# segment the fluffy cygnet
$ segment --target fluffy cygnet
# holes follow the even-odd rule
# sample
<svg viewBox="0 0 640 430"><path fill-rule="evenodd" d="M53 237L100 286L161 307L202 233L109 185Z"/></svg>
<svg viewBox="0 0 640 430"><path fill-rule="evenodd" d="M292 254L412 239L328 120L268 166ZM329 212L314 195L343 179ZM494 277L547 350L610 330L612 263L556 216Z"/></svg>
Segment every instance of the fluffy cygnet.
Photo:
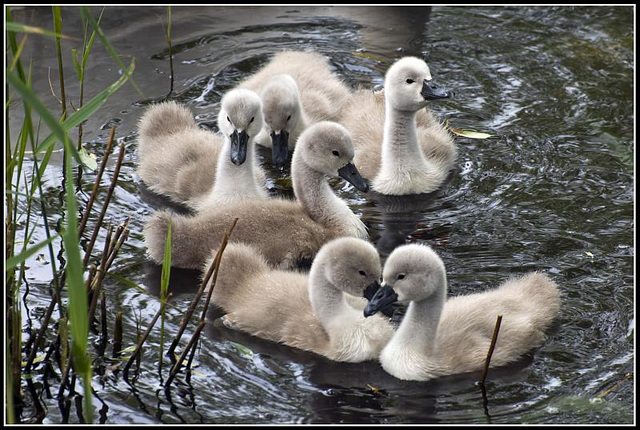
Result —
<svg viewBox="0 0 640 430"><path fill-rule="evenodd" d="M258 144L272 148L273 163L277 166L282 166L286 161L289 151L293 150L300 135L308 126L320 121L337 121L340 117L342 108L350 95L350 89L330 70L327 59L318 53L310 52L287 51L278 53L261 69L238 86L242 88L248 88L259 93L262 101L265 121L262 131L256 140Z"/></svg>
<svg viewBox="0 0 640 430"><path fill-rule="evenodd" d="M271 269L268 263L256 248L242 244L229 244L223 253L218 277L213 292L212 301L227 312L226 319L233 327L259 337L322 355L334 361L358 362L377 358L380 351L394 332L389 320L378 315L372 320L366 319L361 312L347 303L345 296L363 297L366 290L377 289L381 270L379 257L374 247L368 242L354 238L339 238L324 245L314 260L309 274ZM203 267L208 267L215 256L214 252Z"/></svg>
<svg viewBox="0 0 640 430"><path fill-rule="evenodd" d="M341 122L352 134L356 151L355 163L364 177L372 181L372 188L381 194L398 195L429 193L435 191L443 184L454 164L457 152L453 139L443 125L439 123L427 108L429 101L448 97L452 94L433 83L429 68L425 62L415 57L405 57L393 64L386 73L384 92L374 92L367 90L356 91L343 111Z"/></svg>
<svg viewBox="0 0 640 430"><path fill-rule="evenodd" d="M365 315L373 315L378 309L395 301L410 303L402 323L390 341L381 352L380 361L385 370L399 379L412 380L428 380L442 376L477 371L483 368L492 337L497 316L503 315L500 331L490 363L491 367L498 367L514 362L527 352L543 343L546 330L557 315L561 305L557 285L542 273L534 272L507 281L497 288L485 292L455 297L447 300L447 280L444 264L434 251L423 245L412 244L397 248L388 258L383 271L383 286L375 295L365 310Z"/></svg>
<svg viewBox="0 0 640 430"><path fill-rule="evenodd" d="M241 242L253 245L260 250L271 265L286 269L296 267L302 261L311 260L323 244L337 237L350 236L368 239L367 229L360 219L352 212L345 202L335 195L327 182L327 178L340 176L350 182L360 190L366 192L369 188L351 162L353 158L353 146L347 130L337 123L321 122L310 127L302 134L292 162L293 185L296 201L282 199L248 200L214 210L203 211L192 217L179 215L166 211L157 211L145 225L145 240L150 257L158 263L162 262L169 221L172 223L172 264L177 267L200 268L211 249L217 249L221 239L236 217L240 219L230 238L232 242Z"/></svg>
<svg viewBox="0 0 640 430"><path fill-rule="evenodd" d="M173 201L184 204L199 211L206 207L222 205L247 199L266 198L267 194L264 188L265 174L256 164L254 139L261 129L263 121L260 100L256 94L248 90L237 89L229 92L222 98L218 120L219 134L199 128L188 108L173 101L154 105L147 110L139 122L138 174L147 186L156 193L167 196Z"/></svg>

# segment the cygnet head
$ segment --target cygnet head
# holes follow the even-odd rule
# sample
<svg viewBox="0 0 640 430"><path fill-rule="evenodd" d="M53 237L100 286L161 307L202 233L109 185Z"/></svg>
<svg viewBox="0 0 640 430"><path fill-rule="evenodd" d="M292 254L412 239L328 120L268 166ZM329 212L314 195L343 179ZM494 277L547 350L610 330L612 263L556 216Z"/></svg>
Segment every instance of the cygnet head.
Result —
<svg viewBox="0 0 640 430"><path fill-rule="evenodd" d="M302 112L298 87L295 81L290 75L284 74L272 76L260 94L263 105L263 113L265 120L264 128L266 132L272 139L272 157L273 163L276 167L280 167L286 162L289 151L289 137L292 131L295 130L301 118Z"/></svg>
<svg viewBox="0 0 640 430"><path fill-rule="evenodd" d="M300 158L313 169L328 176L339 176L346 180L359 190L366 193L369 189L369 185L361 176L358 170L352 162L354 157L354 147L350 134L347 129L338 123L327 121L323 121L313 125L305 130L299 137L295 156Z"/></svg>
<svg viewBox="0 0 640 430"><path fill-rule="evenodd" d="M393 64L386 73L385 80L385 97L394 109L402 111L410 111L414 112L426 106L428 100L432 100L451 97L453 93L440 87L433 82L429 67L423 60L415 57L404 57Z"/></svg>
<svg viewBox="0 0 640 430"><path fill-rule="evenodd" d="M358 297L371 297L379 287L379 281L381 273L381 265L378 253L373 245L364 240L351 237L342 237L329 242L323 246L316 257L314 264L321 264L323 269L324 277L335 287L351 295Z"/></svg>
<svg viewBox="0 0 640 430"><path fill-rule="evenodd" d="M413 301L421 301L440 293L440 297L446 297L446 270L440 257L428 245L410 244L396 248L389 256L385 264L383 272L383 284L365 309L365 316L371 316L381 309L395 302L406 303Z"/></svg>
<svg viewBox="0 0 640 430"><path fill-rule="evenodd" d="M236 165L241 165L246 160L247 150L249 139L256 136L261 129L263 124L262 105L260 99L257 94L252 91L244 89L234 89L225 94L222 99L220 112L218 116L218 127L223 134L231 143L230 157L232 162Z"/></svg>

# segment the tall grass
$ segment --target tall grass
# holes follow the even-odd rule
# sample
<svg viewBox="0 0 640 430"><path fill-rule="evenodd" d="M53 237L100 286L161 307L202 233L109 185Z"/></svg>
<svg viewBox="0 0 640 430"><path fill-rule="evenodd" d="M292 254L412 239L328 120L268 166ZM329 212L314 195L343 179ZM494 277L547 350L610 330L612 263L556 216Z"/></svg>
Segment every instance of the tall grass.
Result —
<svg viewBox="0 0 640 430"><path fill-rule="evenodd" d="M107 99L128 81L141 93L133 78L135 62L126 67L100 27L104 9L96 20L87 7L77 9L84 21L82 44L72 49L70 57L80 89L77 103L65 87L65 45L78 40L64 34L62 8L52 6L53 30L13 22L10 8L6 9L6 27L8 44L6 76L6 199L6 321L7 415L9 424L22 420L22 408L28 403L22 392L30 394L37 415L25 418L41 421L46 414L32 381L38 370L48 386L48 372L54 369L48 361L58 347L59 378L58 401L62 409L63 422L67 420L74 395L78 419L91 424L94 415L92 386L93 362L95 358L104 359L106 331L105 295L100 286L106 274L120 280L118 275L109 271L118 251L128 236L128 219L115 229L109 226L99 264L90 261L97 236L104 233L102 222L115 188L125 152L125 145L121 144L111 183L92 231L87 227L94 201L98 198L99 186L113 144L115 129L111 131L88 203L80 210L83 204L76 196L82 185L82 166L94 170L98 167L83 147L83 123L96 114ZM53 288L49 305L41 319L37 334L29 329L23 339L20 292L23 288L28 259L46 248L49 252ZM37 43L37 38L51 38L55 42L61 112L53 112L46 107L45 95L36 94L31 81L32 63L25 69L22 56L29 42ZM121 69L123 75L85 103L84 85L87 79L87 66L93 46L97 39ZM171 261L171 225L169 225L161 281L161 306L144 335L139 336L137 348L122 370L125 377L134 360L140 364L142 346L157 320L162 316L159 370L162 379L165 309L169 304L171 295L168 290ZM42 179L55 149L61 147L63 154L62 184L59 190L61 208L48 206ZM101 298L102 346L93 353L89 347L94 310ZM186 355L192 346L189 368L210 298L209 293L197 328L177 365L173 367L166 385L175 377ZM118 356L122 349L122 313L116 313L113 357ZM170 55L171 85L168 97L172 94L174 81L171 41L172 8L167 8L168 25L166 35ZM21 125L16 136L9 126L11 117L18 114L13 107L17 101L22 102ZM188 315L192 313L210 277L216 276L223 245ZM46 239L31 245L32 234L41 228L38 219L44 224ZM61 248L61 266L58 271L54 250L55 244ZM174 341L170 350L176 346L190 319L185 318L180 334ZM90 233L91 241L82 250L79 239ZM75 394L75 381L81 381L84 390L81 396ZM40 140L40 126L46 126L50 133ZM73 167L77 167L77 190L73 184ZM54 312L57 308L59 318L55 329ZM69 136L77 129L77 143ZM44 370L38 367L41 361L45 361ZM50 222L57 215L60 222ZM67 387L71 396L65 397ZM30 390L22 389L25 383Z"/></svg>
<svg viewBox="0 0 640 430"><path fill-rule="evenodd" d="M52 6L54 31L12 22L11 9L6 9L6 29L11 61L7 60L6 79L6 178L6 256L7 350L7 414L9 423L14 423L21 416L19 409L26 400L21 398L22 368L22 321L19 295L26 261L45 246L49 247L53 279L55 286L49 310L38 335L44 337L53 309L57 305L61 317L59 331L62 343L66 335L66 314L70 325L71 343L70 357L74 374L82 377L84 392L81 414L86 422L93 422L91 375L92 369L88 348L89 332L89 307L87 289L84 280L85 269L81 257L80 239L78 229L78 203L72 181L74 159L78 166L91 164L81 146L82 133L81 124L97 112L100 106L131 77L134 69L133 61L129 68L122 66L124 75L85 104L81 98L78 109L70 116L68 110L68 96L65 89L62 39L69 39L63 33L61 7ZM55 39L62 112L59 116L47 109L43 100L33 89L29 72L25 71L21 56L29 38L51 37ZM49 215L58 212L47 208L41 177L48 165L55 146L61 144L63 149L64 227L54 235L49 228ZM86 21L81 61L77 61L77 76L82 89L86 76L86 66L95 37L102 33L98 22L85 7L82 14ZM29 245L31 236L36 227L32 214L35 210L32 205L40 201L40 210L48 238L34 245ZM14 145L9 127L13 104L19 99L23 104L22 125ZM59 274L56 267L52 243L62 238L65 260ZM27 367L34 365L35 350L43 346L32 333L29 340ZM40 142L33 123L34 115L38 122L47 126L51 134ZM24 171L25 165L29 162L26 149L29 141L32 149L32 173L29 179ZM77 146L72 143L68 132L79 126ZM16 240L19 224L22 231L22 248L17 252L19 244ZM69 300L65 306L60 298L64 290ZM89 24L94 30L90 38L86 37ZM18 207L26 207L26 219ZM16 267L20 267L21 276L15 277ZM61 369L65 374L69 371L62 362ZM59 279L64 281L63 286L57 285ZM107 39L102 35L103 44ZM97 224L94 231L101 228Z"/></svg>

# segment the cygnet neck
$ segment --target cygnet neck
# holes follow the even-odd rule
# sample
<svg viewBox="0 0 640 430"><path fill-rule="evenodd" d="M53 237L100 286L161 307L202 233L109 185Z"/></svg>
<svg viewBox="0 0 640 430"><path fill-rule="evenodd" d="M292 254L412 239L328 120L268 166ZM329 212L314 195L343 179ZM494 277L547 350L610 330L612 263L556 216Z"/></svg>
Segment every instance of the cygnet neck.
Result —
<svg viewBox="0 0 640 430"><path fill-rule="evenodd" d="M393 166L414 165L418 159L423 161L424 157L418 141L416 127L416 111L405 111L394 108L389 100L385 100L385 111L384 134L382 148L382 171Z"/></svg>
<svg viewBox="0 0 640 430"><path fill-rule="evenodd" d="M314 169L305 162L302 155L303 151L297 150L294 154L292 162L292 175L294 192L298 201L310 218L326 227L334 230L338 233L360 237L364 236L357 227L362 224L358 217L351 211L345 202L335 195L329 185L325 174ZM363 234L366 238L366 228Z"/></svg>
<svg viewBox="0 0 640 430"><path fill-rule="evenodd" d="M391 343L418 351L422 354L431 354L435 352L439 323L446 297L446 287L440 289L432 295L426 299L418 301L412 301L409 306L402 322L396 333L392 339Z"/></svg>
<svg viewBox="0 0 640 430"><path fill-rule="evenodd" d="M329 329L332 323L338 321L340 316L349 314L352 309L347 303L344 297L344 293L332 284L325 276L326 264L322 262L318 262L312 265L309 276L309 295L312 308L314 313L325 329Z"/></svg>
<svg viewBox="0 0 640 430"><path fill-rule="evenodd" d="M257 168L256 164L255 145L251 137L247 144L247 152L245 162L240 165L233 164L230 158L230 151L231 143L229 138L225 135L225 141L218 157L215 182L211 192L205 200L202 206L213 204L222 204L237 200L260 197L266 197L266 193L256 181L255 174Z"/></svg>

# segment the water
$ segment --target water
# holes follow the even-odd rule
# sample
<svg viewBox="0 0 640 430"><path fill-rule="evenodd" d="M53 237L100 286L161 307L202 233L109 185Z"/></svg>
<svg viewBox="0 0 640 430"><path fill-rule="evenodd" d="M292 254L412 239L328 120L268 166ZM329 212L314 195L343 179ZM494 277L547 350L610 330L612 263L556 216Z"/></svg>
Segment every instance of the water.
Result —
<svg viewBox="0 0 640 430"><path fill-rule="evenodd" d="M141 374L133 384L126 384L118 371L94 375L96 417L106 423L285 423L296 422L395 423L630 423L634 421L634 196L633 15L630 7L507 7L344 8L286 6L241 8L174 8L172 24L176 98L188 104L203 127L214 128L220 96L267 61L274 49L313 49L330 57L333 69L354 87L382 84L385 70L393 60L407 54L425 57L436 80L456 92L454 99L431 104L434 112L453 126L496 134L497 139L481 140L458 138L459 166L444 190L426 199L369 199L338 180L334 188L364 220L383 258L401 242L424 242L434 247L447 265L450 295L481 291L514 275L534 270L546 271L560 286L562 301L561 315L543 346L512 367L490 371L485 395L475 382L480 375L462 375L425 382L404 383L386 374L376 363L342 364L242 335L208 323L190 382L183 378L164 391L157 368L159 337L156 329L146 344ZM130 215L131 234L114 265L116 272L145 287L145 293L107 277L105 285L111 316L119 309L124 313L125 347L135 343L136 318L146 327L157 310L159 269L146 262L141 225L157 203L141 192L136 170L136 122L149 100L164 96L169 90L168 52L163 31L166 21L165 8L110 7L106 9L102 28L126 63L136 57L135 79L144 96L128 84L117 92L84 127L88 150L101 157L110 125L117 125L117 139L126 143L127 152L115 196L107 214L107 222L119 223ZM49 301L50 263L29 259L29 294L25 296L24 330L35 330ZM59 109L50 94L46 68L56 66L52 40L40 38L24 51L34 59L34 87L52 109ZM174 308L169 309L166 330L174 334L197 283L197 273L173 270ZM119 78L118 68L98 42L89 62L88 98ZM52 28L50 8L15 9L14 21ZM47 205L59 208L60 160L55 158L46 175ZM78 9L63 7L63 33L82 38ZM55 398L42 396L48 411L44 423L62 422L62 413ZM78 99L69 67L67 94ZM64 41L65 56L80 42ZM44 228L37 228L33 241L44 240ZM85 190L90 189L94 174L85 174ZM53 210L49 220L55 225L62 211ZM10 124L16 131L21 118L12 117ZM113 166L102 181L110 182ZM78 422L73 409L68 421ZM274 183L272 193L284 192ZM33 383L42 386L41 374ZM23 419L34 412L27 407Z"/></svg>

